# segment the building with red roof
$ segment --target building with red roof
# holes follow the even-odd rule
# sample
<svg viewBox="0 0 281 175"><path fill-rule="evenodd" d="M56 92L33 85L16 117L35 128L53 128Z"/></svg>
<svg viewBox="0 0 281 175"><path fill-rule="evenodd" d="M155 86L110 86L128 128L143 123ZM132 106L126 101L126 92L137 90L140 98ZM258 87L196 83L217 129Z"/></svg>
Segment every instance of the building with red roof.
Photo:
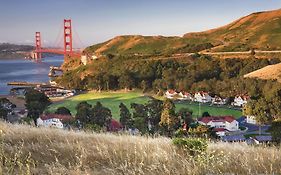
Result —
<svg viewBox="0 0 281 175"><path fill-rule="evenodd" d="M64 123L70 122L74 120L74 119L75 118L70 115L53 114L42 114L37 120L37 126L51 127L60 128L62 129L64 127Z"/></svg>
<svg viewBox="0 0 281 175"><path fill-rule="evenodd" d="M221 136L225 135L226 132L231 132L240 130L239 129L239 122L235 120L235 118L231 116L206 116L208 117L203 117L199 119L198 118L198 123L200 124L214 128L214 132L215 130L219 136Z"/></svg>
<svg viewBox="0 0 281 175"><path fill-rule="evenodd" d="M175 90L170 89L166 91L165 96L165 97L169 99L173 99L175 95L179 95L178 94Z"/></svg>

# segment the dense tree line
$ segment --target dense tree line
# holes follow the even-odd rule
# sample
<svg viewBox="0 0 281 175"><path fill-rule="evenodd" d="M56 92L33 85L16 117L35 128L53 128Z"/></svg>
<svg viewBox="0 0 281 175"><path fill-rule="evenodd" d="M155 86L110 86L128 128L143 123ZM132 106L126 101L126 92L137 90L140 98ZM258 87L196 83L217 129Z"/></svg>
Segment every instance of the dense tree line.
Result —
<svg viewBox="0 0 281 175"><path fill-rule="evenodd" d="M154 91L154 93L162 94L168 89L175 89L179 91L186 90L184 91L195 92L201 90L208 91L223 97L233 97L238 94L247 94L251 96L253 100L251 103L255 104L264 103L273 105L268 105L270 115L274 117L281 115L277 112L281 101L278 97L280 84L276 81L251 79L244 79L243 75L268 65L280 62L279 59L254 59L254 55L252 59L215 59L208 56L202 56L198 54L190 58L175 60L159 60L150 58L118 56L101 59L90 64L68 72L57 81L64 86L71 88L84 89L109 90L128 89L137 88L146 91Z"/></svg>

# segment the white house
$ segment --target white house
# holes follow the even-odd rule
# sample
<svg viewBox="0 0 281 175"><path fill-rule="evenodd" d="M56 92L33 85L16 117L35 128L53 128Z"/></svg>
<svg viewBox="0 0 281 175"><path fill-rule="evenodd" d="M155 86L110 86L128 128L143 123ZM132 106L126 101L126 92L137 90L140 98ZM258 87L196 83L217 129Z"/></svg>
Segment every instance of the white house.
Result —
<svg viewBox="0 0 281 175"><path fill-rule="evenodd" d="M234 103L233 101L232 105L242 107L243 105L247 103L247 101L251 98L249 96L245 95L239 95L234 98Z"/></svg>
<svg viewBox="0 0 281 175"><path fill-rule="evenodd" d="M223 136L228 132L238 131L239 129L239 125L238 121L236 121L234 117L230 116L222 116L216 117L210 116L208 117L203 117L198 120L198 123L204 125L215 128L214 129L214 131L216 131L218 136Z"/></svg>
<svg viewBox="0 0 281 175"><path fill-rule="evenodd" d="M191 93L185 92L180 92L178 95L181 97L177 99L181 100L189 100L193 101L194 99Z"/></svg>
<svg viewBox="0 0 281 175"><path fill-rule="evenodd" d="M52 114L44 114L40 116L37 120L37 126L51 127L63 129L64 128L64 124L62 123L73 120L73 117L69 115Z"/></svg>
<svg viewBox="0 0 281 175"><path fill-rule="evenodd" d="M212 97L206 92L199 92L195 93L194 97L194 101L196 101L202 103L207 103L212 101Z"/></svg>
<svg viewBox="0 0 281 175"><path fill-rule="evenodd" d="M165 94L165 97L169 99L173 99L175 95L179 95L178 94L175 90L167 90Z"/></svg>
<svg viewBox="0 0 281 175"><path fill-rule="evenodd" d="M218 96L214 96L216 97L212 98L212 104L219 105L225 105L226 103L226 99L224 99Z"/></svg>
<svg viewBox="0 0 281 175"><path fill-rule="evenodd" d="M247 115L249 116L246 116L246 123L255 124L257 124L256 119L256 117L251 115Z"/></svg>
<svg viewBox="0 0 281 175"><path fill-rule="evenodd" d="M84 64L82 65L87 65L87 56L86 55L82 55L81 58L81 62Z"/></svg>

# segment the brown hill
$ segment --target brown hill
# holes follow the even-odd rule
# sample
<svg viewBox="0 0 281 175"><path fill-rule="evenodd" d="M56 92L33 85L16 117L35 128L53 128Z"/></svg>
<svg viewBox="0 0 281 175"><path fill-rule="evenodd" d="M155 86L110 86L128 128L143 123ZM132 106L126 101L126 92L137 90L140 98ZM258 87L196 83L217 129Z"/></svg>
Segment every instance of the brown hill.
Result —
<svg viewBox="0 0 281 175"><path fill-rule="evenodd" d="M204 50L209 50L217 52L224 51L247 51L253 48L261 50L281 50L281 9L278 10L254 13L239 19L225 26L203 32L191 33L186 34L182 37L145 36L136 35L120 36L114 38L106 42L91 46L86 49L85 52L99 54L139 54L144 55L167 54L197 52Z"/></svg>
<svg viewBox="0 0 281 175"><path fill-rule="evenodd" d="M196 38L205 39L213 42L215 41L219 43L221 47L213 48L214 51L244 51L253 48L264 50L281 50L281 9L278 10L270 11L254 13L250 15L241 18L225 26L210 30L202 32L193 33L189 33L184 35L185 38Z"/></svg>
<svg viewBox="0 0 281 175"><path fill-rule="evenodd" d="M271 65L267 66L263 68L252 72L243 76L246 78L254 78L265 79L278 80L281 84L281 63L273 65Z"/></svg>

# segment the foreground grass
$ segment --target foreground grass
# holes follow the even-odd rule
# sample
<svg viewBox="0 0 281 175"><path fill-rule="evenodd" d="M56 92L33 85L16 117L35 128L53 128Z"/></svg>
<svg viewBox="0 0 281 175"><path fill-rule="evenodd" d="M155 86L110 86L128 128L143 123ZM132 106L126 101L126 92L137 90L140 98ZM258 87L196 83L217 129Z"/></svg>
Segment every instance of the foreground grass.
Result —
<svg viewBox="0 0 281 175"><path fill-rule="evenodd" d="M28 126L4 124L0 122L2 146L0 154L0 174L76 174L114 175L131 174L146 175L155 174L162 175L171 174L175 175L186 174L268 174L281 174L281 151L273 147L252 147L245 144L210 143L206 153L193 157L172 145L171 140L167 138L154 138L135 136L104 134L93 134L81 132L72 132L54 129L38 128L33 128ZM3 158L7 163L3 166ZM18 168L21 167L21 172Z"/></svg>
<svg viewBox="0 0 281 175"><path fill-rule="evenodd" d="M119 120L120 113L119 108L119 104L122 102L127 106L129 110L131 110L130 105L132 103L146 104L149 100L149 97L145 96L140 92L133 91L135 92L91 92L84 94L78 95L74 97L65 100L65 101L53 104L48 109L48 111L53 112L59 107L63 106L68 108L74 116L76 113L75 106L82 101L86 101L93 105L99 100L102 104L110 109L114 118ZM192 109L194 116L201 116L203 112L208 112L212 115L216 116L220 116L231 115L237 118L242 115L241 111L225 108L221 108L202 105L201 106L199 115L199 109L198 104L193 104L195 103L190 104L189 102L185 102L180 104L176 104L176 109L184 108L182 107Z"/></svg>

